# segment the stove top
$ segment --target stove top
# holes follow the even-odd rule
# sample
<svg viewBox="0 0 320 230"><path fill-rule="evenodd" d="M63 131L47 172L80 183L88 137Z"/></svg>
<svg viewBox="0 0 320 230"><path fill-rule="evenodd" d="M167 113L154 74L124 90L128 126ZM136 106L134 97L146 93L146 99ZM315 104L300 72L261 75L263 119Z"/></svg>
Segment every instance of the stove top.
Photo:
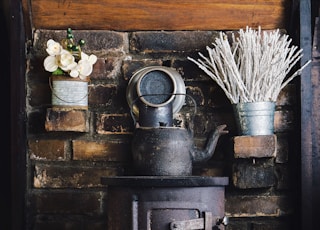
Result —
<svg viewBox="0 0 320 230"><path fill-rule="evenodd" d="M193 176L116 176L112 177L101 177L101 183L106 185L117 186L137 186L142 187L140 186L151 187L191 187L196 186L196 187L219 186L227 186L229 181L228 177L215 177Z"/></svg>

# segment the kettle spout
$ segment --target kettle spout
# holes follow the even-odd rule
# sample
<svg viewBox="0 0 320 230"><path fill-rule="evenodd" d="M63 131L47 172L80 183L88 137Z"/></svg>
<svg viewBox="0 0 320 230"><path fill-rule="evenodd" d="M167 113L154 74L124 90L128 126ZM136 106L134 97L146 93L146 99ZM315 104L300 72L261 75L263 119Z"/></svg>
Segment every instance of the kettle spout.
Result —
<svg viewBox="0 0 320 230"><path fill-rule="evenodd" d="M221 125L216 128L216 130L208 137L207 142L205 148L202 150L197 149L195 146L192 148L190 153L192 158L193 163L194 162L198 162L205 161L209 160L212 156L215 150L218 140L220 136L228 133L228 130L225 130L226 126L227 125Z"/></svg>

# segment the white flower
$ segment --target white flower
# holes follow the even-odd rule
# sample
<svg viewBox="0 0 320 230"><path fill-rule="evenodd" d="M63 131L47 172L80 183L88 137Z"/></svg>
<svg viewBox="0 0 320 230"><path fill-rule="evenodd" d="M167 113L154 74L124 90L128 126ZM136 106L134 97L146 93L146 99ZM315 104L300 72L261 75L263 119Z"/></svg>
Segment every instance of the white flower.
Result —
<svg viewBox="0 0 320 230"><path fill-rule="evenodd" d="M84 40L82 38L78 43L74 43L73 37L70 29L68 28L67 32L68 34L67 38L63 40L59 43L50 38L47 42L47 46L46 51L49 55L44 60L43 64L46 71L50 72L54 75L69 75L70 77L77 78L84 80L92 73L93 67L97 60L97 56L93 55L93 54L89 56L81 51L81 47L84 43Z"/></svg>
<svg viewBox="0 0 320 230"><path fill-rule="evenodd" d="M84 79L91 74L93 68L91 64L88 61L84 60L80 60L75 68L71 70L70 75L72 77L79 77L80 79Z"/></svg>
<svg viewBox="0 0 320 230"><path fill-rule="evenodd" d="M90 75L93 69L93 64L95 64L97 60L97 58L95 55L91 55L89 56L86 54L82 52L81 55L81 59L78 63L70 72L70 76L75 78L78 77L83 80L87 78L86 77Z"/></svg>
<svg viewBox="0 0 320 230"><path fill-rule="evenodd" d="M95 64L97 60L97 56L96 56L92 54L89 56L86 54L82 52L81 57L82 60L88 60L92 66L93 65Z"/></svg>
<svg viewBox="0 0 320 230"><path fill-rule="evenodd" d="M60 54L62 50L62 45L61 47L60 43L56 42L52 39L49 39L47 42L47 50L46 48L47 53L51 56L59 55Z"/></svg>
<svg viewBox="0 0 320 230"><path fill-rule="evenodd" d="M45 58L44 62L44 66L45 70L49 72L53 72L57 70L58 68L59 67L57 58L54 56L49 56Z"/></svg>
<svg viewBox="0 0 320 230"><path fill-rule="evenodd" d="M62 70L67 71L69 71L73 69L78 64L75 61L75 57L68 51L63 49L61 52L62 53L58 56L57 57L59 60L59 66Z"/></svg>

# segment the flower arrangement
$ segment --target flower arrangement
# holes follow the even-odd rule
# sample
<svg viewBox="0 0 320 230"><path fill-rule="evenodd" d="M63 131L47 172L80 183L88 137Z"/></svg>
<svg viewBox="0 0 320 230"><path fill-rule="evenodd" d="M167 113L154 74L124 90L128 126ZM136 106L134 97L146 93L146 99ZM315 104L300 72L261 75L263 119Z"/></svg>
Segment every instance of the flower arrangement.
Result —
<svg viewBox="0 0 320 230"><path fill-rule="evenodd" d="M88 55L81 50L81 48L85 43L84 39L80 39L76 44L72 33L72 29L68 28L66 38L59 43L50 38L47 42L47 46L46 50L49 55L45 58L43 63L45 70L52 73L52 75L65 75L69 76L73 78L78 78L82 80L86 80L88 76L92 73L93 67L97 60L96 56L92 54Z"/></svg>
<svg viewBox="0 0 320 230"><path fill-rule="evenodd" d="M205 57L202 53L199 53L200 59L196 60L190 57L187 58L192 61L218 84L222 89L232 104L251 102L260 102L268 101L275 102L281 90L309 64L309 61L291 75L287 76L302 56L302 50L295 46L291 46L291 39L288 39L288 35L280 35L279 29L270 32L264 31L262 34L260 26L257 31L246 26L246 30L240 29L238 37L233 32L231 42L229 42L226 34L221 31L219 37L215 41L213 49L207 46L209 57Z"/></svg>

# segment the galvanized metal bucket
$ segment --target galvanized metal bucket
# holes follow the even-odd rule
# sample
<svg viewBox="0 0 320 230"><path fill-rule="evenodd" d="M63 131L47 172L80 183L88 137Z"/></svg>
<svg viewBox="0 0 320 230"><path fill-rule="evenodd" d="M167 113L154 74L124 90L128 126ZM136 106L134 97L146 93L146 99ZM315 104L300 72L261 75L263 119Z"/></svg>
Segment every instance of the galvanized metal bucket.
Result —
<svg viewBox="0 0 320 230"><path fill-rule="evenodd" d="M50 81L50 85L52 92L52 108L62 108L64 107L78 109L88 109L88 81L81 80L77 79L74 79L70 77L58 76L52 76Z"/></svg>
<svg viewBox="0 0 320 230"><path fill-rule="evenodd" d="M233 106L236 121L239 134L242 135L247 135L251 136L258 135L270 135L274 134L274 122L275 102L271 102L251 102L235 104Z"/></svg>

